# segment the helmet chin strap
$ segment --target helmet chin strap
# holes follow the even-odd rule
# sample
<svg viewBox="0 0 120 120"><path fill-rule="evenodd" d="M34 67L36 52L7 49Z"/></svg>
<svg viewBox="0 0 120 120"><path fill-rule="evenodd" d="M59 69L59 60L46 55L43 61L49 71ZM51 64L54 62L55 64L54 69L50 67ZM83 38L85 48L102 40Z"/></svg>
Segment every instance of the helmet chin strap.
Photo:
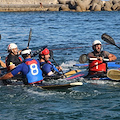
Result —
<svg viewBox="0 0 120 120"><path fill-rule="evenodd" d="M94 51L97 53L100 53L102 51L100 50L99 52L95 49Z"/></svg>
<svg viewBox="0 0 120 120"><path fill-rule="evenodd" d="M20 56L19 55L17 51L17 55L15 55L14 52L10 51L10 53L13 53L15 57L16 56Z"/></svg>
<svg viewBox="0 0 120 120"><path fill-rule="evenodd" d="M44 58L41 58L46 62L48 61L45 60L45 56L44 54Z"/></svg>

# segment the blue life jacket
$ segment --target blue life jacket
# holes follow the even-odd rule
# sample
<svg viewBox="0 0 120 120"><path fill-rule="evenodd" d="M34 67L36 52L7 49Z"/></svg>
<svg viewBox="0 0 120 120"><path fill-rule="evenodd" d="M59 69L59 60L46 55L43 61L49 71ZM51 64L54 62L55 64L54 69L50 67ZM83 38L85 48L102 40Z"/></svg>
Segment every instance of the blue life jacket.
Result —
<svg viewBox="0 0 120 120"><path fill-rule="evenodd" d="M38 83L42 81L43 79L42 72L38 65L36 60L32 60L30 61L26 61L25 64L28 65L29 69L29 71L26 75L28 82L28 84Z"/></svg>
<svg viewBox="0 0 120 120"><path fill-rule="evenodd" d="M53 72L55 72L59 73L59 70L49 61L45 62L40 62L40 66L42 70L42 67L46 64L50 64L51 68L52 73Z"/></svg>
<svg viewBox="0 0 120 120"><path fill-rule="evenodd" d="M59 73L59 71L51 62L51 66L52 65L54 70Z"/></svg>

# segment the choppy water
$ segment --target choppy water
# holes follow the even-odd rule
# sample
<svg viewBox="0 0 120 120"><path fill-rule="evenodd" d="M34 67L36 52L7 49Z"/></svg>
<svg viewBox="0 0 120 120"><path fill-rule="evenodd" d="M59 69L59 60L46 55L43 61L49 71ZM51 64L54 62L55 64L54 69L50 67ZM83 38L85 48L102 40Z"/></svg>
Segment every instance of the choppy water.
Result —
<svg viewBox="0 0 120 120"><path fill-rule="evenodd" d="M120 34L119 32L120 28L120 12L104 12L84 12L82 13L74 12L14 12L6 13L8 12L1 12L0 14L1 18L0 23L0 33L2 37L0 41L0 48L2 60L4 60L7 53L7 45L12 42L16 42L20 50L27 46L28 37L30 28L32 28L32 38L30 43L30 47L33 51L37 49L44 45L48 45L48 49L54 49L54 58L58 64L62 66L64 71L73 68L73 64L79 63L78 60L81 54L90 52L92 50L91 45L94 40L98 39L102 41L104 50L111 52L117 56L119 61L119 54L120 50L114 46L110 45L106 45L106 43L100 39L103 33L107 33L114 38L117 45L118 45ZM0 86L0 120L75 120L73 119L80 120L120 120L120 84L115 82L96 81L91 83L91 81L86 81L87 83L82 86L66 90L42 90L38 88L33 87L21 86ZM75 47L75 49L71 48ZM81 79L78 80L81 81Z"/></svg>

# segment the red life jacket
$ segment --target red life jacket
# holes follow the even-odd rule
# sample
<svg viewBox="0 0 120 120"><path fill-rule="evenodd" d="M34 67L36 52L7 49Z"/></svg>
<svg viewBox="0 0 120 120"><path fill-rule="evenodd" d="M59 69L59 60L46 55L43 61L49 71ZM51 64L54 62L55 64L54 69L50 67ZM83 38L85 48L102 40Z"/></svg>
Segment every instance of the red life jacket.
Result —
<svg viewBox="0 0 120 120"><path fill-rule="evenodd" d="M106 63L101 62L103 61L97 60L93 60L95 61L91 61L89 64L89 73L92 75L97 74L95 73L106 72L107 70L107 68Z"/></svg>

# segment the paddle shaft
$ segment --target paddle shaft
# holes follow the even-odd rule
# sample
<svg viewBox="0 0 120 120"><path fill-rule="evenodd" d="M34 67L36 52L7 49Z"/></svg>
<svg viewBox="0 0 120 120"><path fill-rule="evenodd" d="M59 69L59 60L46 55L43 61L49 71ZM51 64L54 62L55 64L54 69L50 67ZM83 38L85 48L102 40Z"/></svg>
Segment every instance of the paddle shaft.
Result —
<svg viewBox="0 0 120 120"><path fill-rule="evenodd" d="M120 47L115 44L116 47L120 49Z"/></svg>
<svg viewBox="0 0 120 120"><path fill-rule="evenodd" d="M0 70L6 70L8 68L0 68Z"/></svg>
<svg viewBox="0 0 120 120"><path fill-rule="evenodd" d="M58 67L59 67L59 66L53 57L53 51L51 49L49 55L50 53L50 60L51 58ZM61 69L62 74L65 75L65 78L66 76L62 70Z"/></svg>
<svg viewBox="0 0 120 120"><path fill-rule="evenodd" d="M29 48L29 44L31 40L32 31L31 27L30 29L29 36L27 48Z"/></svg>
<svg viewBox="0 0 120 120"><path fill-rule="evenodd" d="M53 57L52 58L53 60L58 67L59 67L59 66L56 61L55 61ZM61 69L61 71L64 76L64 73Z"/></svg>

